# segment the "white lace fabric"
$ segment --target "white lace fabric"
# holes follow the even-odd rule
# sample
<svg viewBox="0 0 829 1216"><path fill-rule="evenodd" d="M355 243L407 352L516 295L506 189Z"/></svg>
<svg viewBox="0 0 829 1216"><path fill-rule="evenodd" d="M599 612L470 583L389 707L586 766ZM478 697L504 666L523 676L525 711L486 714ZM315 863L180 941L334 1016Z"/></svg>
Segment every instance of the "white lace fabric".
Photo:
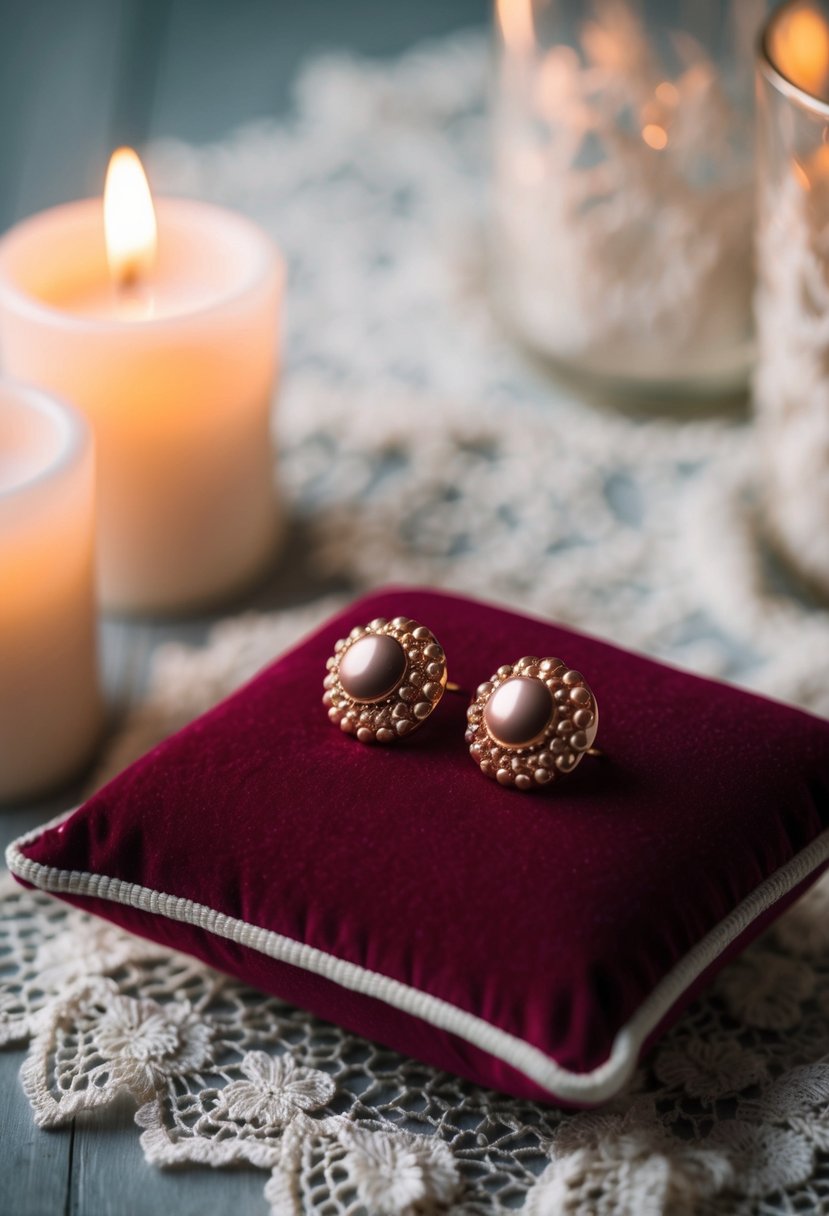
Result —
<svg viewBox="0 0 829 1216"><path fill-rule="evenodd" d="M229 1166L243 1162L268 1172L264 1191L275 1216L308 1212L493 1214L522 1208L531 1213L736 1213L818 1211L829 1202L829 884L821 882L697 1002L638 1071L625 1093L598 1112L572 1115L481 1089L339 1029L184 957L129 935L35 891L16 889L7 876L0 891L0 966L0 1043L30 1043L20 1075L39 1127L61 1127L90 1108L108 1105L124 1092L134 1098L144 1154L155 1165Z"/></svg>
<svg viewBox="0 0 829 1216"><path fill-rule="evenodd" d="M748 428L732 422L634 422L586 407L527 365L490 319L478 230L485 169L485 47L478 37L451 39L387 65L332 56L313 62L299 80L295 118L256 126L213 148L157 148L153 161L158 183L239 207L272 230L289 256L285 387L276 415L281 480L310 573L360 589L388 581L431 583L500 599L709 674L727 677L817 712L829 713L829 615L791 596L764 555L754 504L752 441ZM336 1028L186 959L8 882L2 889L0 1033L8 1045L29 1042L22 1077L38 1124L55 1128L125 1092L134 1098L145 1156L157 1165L248 1163L263 1170L264 1193L273 1213L412 1214L446 1209L467 1216L519 1211L587 1216L697 1213L782 1216L829 1210L829 885L821 883L719 978L648 1057L623 1095L599 1112L573 1115L478 1088ZM104 760L101 780L221 698L342 602L330 600L290 612L225 621L199 650L169 644L157 652L147 693Z"/></svg>

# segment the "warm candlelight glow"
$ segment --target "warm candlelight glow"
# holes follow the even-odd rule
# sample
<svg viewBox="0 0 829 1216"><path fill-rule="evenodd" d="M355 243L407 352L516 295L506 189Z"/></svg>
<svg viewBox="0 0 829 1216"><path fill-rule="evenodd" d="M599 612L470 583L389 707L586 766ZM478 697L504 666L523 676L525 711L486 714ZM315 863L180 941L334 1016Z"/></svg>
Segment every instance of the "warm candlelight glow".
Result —
<svg viewBox="0 0 829 1216"><path fill-rule="evenodd" d="M663 127L654 123L647 123L642 130L642 139L651 148L657 150L663 150L667 145L668 141L668 137L667 133Z"/></svg>
<svg viewBox="0 0 829 1216"><path fill-rule="evenodd" d="M499 26L506 45L511 51L526 52L533 50L535 43L535 34L533 21L532 0L497 0L496 8Z"/></svg>
<svg viewBox="0 0 829 1216"><path fill-rule="evenodd" d="M23 382L35 383L83 411L95 432L98 509L96 535L98 586L102 603L121 612L163 613L195 610L238 592L271 562L281 522L275 493L271 434L283 265L268 235L242 216L202 201L159 196L155 200L159 248L155 258L156 217L140 164L132 151L122 150L112 159L103 214L100 196L64 204L20 223L0 241L0 359L4 372ZM7 599L3 546L4 491L0 491L0 717L5 696L3 599ZM52 645L39 652L40 669L50 674ZM0 399L0 466L4 458L4 407ZM36 624L46 619L37 602L29 613ZM5 776L0 745L0 797Z"/></svg>
<svg viewBox="0 0 829 1216"><path fill-rule="evenodd" d="M157 244L156 219L150 190L142 164L136 153L131 148L120 148L113 153L107 171L104 195L104 222L107 257L112 277L118 286L128 286L151 270L155 261Z"/></svg>
<svg viewBox="0 0 829 1216"><path fill-rule="evenodd" d="M809 191L811 188L811 182L808 173L795 157L792 162L792 171L795 179L803 190Z"/></svg>
<svg viewBox="0 0 829 1216"><path fill-rule="evenodd" d="M829 80L829 27L823 15L807 3L781 16L774 28L769 49L774 63L785 76L800 88L812 95L819 97L825 97Z"/></svg>
<svg viewBox="0 0 829 1216"><path fill-rule="evenodd" d="M792 168L795 178L803 189L809 191L819 188L824 193L829 180L829 145L823 143L809 155L801 159L795 157L792 161Z"/></svg>
<svg viewBox="0 0 829 1216"><path fill-rule="evenodd" d="M679 91L674 83L667 81L663 81L655 88L655 97L664 105L670 107L676 106L679 100Z"/></svg>

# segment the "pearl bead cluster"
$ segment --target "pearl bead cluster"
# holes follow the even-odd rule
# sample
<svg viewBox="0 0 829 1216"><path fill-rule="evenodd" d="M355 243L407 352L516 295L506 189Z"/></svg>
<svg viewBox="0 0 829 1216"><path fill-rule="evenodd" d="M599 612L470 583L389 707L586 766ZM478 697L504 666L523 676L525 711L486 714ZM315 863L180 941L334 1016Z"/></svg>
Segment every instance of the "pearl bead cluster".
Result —
<svg viewBox="0 0 829 1216"><path fill-rule="evenodd" d="M327 660L323 700L331 721L363 743L387 744L409 734L427 718L442 698L447 680L446 654L429 629L403 615L390 620L378 617L365 626L355 627L347 637L336 642L334 655ZM405 654L406 666L401 680L382 700L365 703L350 697L340 680L339 667L350 646L369 635L387 636L398 642Z"/></svg>
<svg viewBox="0 0 829 1216"><path fill-rule="evenodd" d="M569 669L560 659L525 657L514 664L501 666L490 680L480 685L467 712L468 725L465 737L472 757L483 773L503 785L525 791L548 785L561 776L573 771L594 741L598 726L598 709L594 695L579 672ZM486 705L493 693L507 681L516 677L536 679L545 685L551 696L552 714L541 738L526 745L507 746L490 736L485 719Z"/></svg>

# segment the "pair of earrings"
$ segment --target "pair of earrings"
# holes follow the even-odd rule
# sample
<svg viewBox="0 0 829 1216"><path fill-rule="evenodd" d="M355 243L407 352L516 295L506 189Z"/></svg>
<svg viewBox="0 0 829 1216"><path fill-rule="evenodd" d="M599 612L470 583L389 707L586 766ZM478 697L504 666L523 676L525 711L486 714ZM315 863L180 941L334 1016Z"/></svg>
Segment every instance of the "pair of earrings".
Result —
<svg viewBox="0 0 829 1216"><path fill-rule="evenodd" d="M484 774L505 786L526 790L548 785L557 778L573 771L584 755L592 750L599 722L596 698L582 676L557 658L526 657L500 667L491 678L479 686L468 709L466 737L471 757ZM448 682L445 650L426 626L400 615L391 620L379 618L351 630L349 636L336 642L334 654L328 659L323 698L330 720L362 743L390 744L405 737L425 722L439 704L445 691L463 691Z"/></svg>

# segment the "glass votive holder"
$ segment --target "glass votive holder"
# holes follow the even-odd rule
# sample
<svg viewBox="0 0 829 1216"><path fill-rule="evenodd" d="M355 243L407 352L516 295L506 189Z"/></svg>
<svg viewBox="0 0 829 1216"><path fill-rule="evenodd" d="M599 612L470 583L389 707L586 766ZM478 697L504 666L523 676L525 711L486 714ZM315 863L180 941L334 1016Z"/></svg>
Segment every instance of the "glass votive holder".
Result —
<svg viewBox="0 0 829 1216"><path fill-rule="evenodd" d="M48 791L77 774L90 757L103 722L103 705L98 677L94 585L94 466L92 434L81 414L39 390L0 378L0 802L19 801Z"/></svg>
<svg viewBox="0 0 829 1216"><path fill-rule="evenodd" d="M496 0L496 58L493 104L493 187L489 241L489 260L494 308L519 340L563 370L596 378L615 390L651 388L695 395L727 393L745 385L752 355L752 78L755 40L765 6L762 0L590 0Z"/></svg>
<svg viewBox="0 0 829 1216"><path fill-rule="evenodd" d="M763 33L758 58L758 209L756 318L759 354L754 381L754 402L762 467L763 507L769 535L779 551L801 575L825 595L829 595L829 9L824 4L796 2L783 5L772 14Z"/></svg>

